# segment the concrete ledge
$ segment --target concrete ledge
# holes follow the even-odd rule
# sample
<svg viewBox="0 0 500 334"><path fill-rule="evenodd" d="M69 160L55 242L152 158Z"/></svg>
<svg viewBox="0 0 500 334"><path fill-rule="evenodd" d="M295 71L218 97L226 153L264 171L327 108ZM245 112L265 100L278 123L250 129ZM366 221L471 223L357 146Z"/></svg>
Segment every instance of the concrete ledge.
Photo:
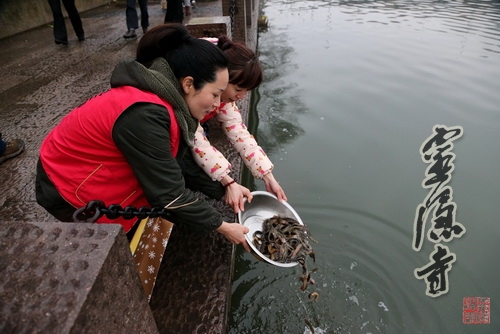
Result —
<svg viewBox="0 0 500 334"><path fill-rule="evenodd" d="M108 224L51 223L1 222L0 230L0 333L114 333L157 333L158 331L137 273L126 237L120 225Z"/></svg>

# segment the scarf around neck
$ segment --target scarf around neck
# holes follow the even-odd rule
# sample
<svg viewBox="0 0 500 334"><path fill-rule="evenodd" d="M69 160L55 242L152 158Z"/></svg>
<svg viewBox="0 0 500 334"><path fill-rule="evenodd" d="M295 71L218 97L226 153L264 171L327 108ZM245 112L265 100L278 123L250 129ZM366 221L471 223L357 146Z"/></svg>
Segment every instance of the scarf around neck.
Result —
<svg viewBox="0 0 500 334"><path fill-rule="evenodd" d="M150 67L148 68L134 60L125 61L119 64L113 73L111 80L112 86L127 85L131 85L137 88L150 91L171 104L183 137L187 144L191 149L194 145L194 135L198 126L198 120L192 116L183 97L182 87L171 69L166 59L160 57L154 60Z"/></svg>

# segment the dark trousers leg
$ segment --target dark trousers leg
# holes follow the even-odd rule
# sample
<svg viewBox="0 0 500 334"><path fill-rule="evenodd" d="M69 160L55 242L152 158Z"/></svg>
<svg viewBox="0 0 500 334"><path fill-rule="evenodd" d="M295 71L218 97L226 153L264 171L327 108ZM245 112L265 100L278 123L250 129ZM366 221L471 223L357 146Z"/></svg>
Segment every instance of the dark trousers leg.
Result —
<svg viewBox="0 0 500 334"><path fill-rule="evenodd" d="M148 0L138 0L140 8L141 14L141 24L142 28L148 28L149 26L149 22L148 7L147 2L148 4Z"/></svg>
<svg viewBox="0 0 500 334"><path fill-rule="evenodd" d="M138 19L136 7L136 0L127 0L126 13L126 19L127 29L137 29L138 27Z"/></svg>
<svg viewBox="0 0 500 334"><path fill-rule="evenodd" d="M35 186L37 203L41 206L45 208L47 212L48 212L57 219L63 222L73 222L73 214L76 209L64 200L48 177L44 170L40 160L40 158L37 163L37 169Z"/></svg>
<svg viewBox="0 0 500 334"><path fill-rule="evenodd" d="M1 155L5 152L7 144L2 138L2 134L0 132L0 155Z"/></svg>
<svg viewBox="0 0 500 334"><path fill-rule="evenodd" d="M183 8L183 0L167 0L167 9L164 20L164 23L182 23L184 17Z"/></svg>
<svg viewBox="0 0 500 334"><path fill-rule="evenodd" d="M48 0L50 6L53 14L54 26L53 32L55 40L60 41L67 41L67 32L64 17L62 11L61 4L60 0Z"/></svg>
<svg viewBox="0 0 500 334"><path fill-rule="evenodd" d="M75 1L73 0L62 0L62 2L67 12L72 25L75 32L78 37L82 37L84 36L84 32L81 19L78 11L75 5Z"/></svg>

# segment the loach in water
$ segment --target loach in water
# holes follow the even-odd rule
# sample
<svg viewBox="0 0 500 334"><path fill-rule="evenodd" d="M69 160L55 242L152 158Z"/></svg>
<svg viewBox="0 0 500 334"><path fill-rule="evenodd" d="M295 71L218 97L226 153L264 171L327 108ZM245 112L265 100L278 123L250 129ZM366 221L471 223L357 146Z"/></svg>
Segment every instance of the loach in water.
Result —
<svg viewBox="0 0 500 334"><path fill-rule="evenodd" d="M310 271L307 269L306 262L307 257L311 257L315 263L315 254L309 241L316 242L311 236L306 226L294 219L276 215L263 222L262 230L254 233L253 238L253 242L257 249L265 256L274 261L283 263L298 262L302 268L302 274L300 278L301 283L300 290L305 291L310 284L314 284L314 279L311 278L311 273L315 272L317 268ZM314 292L314 298L310 298L311 301L317 301L319 294Z"/></svg>
<svg viewBox="0 0 500 334"><path fill-rule="evenodd" d="M307 318L306 316L304 319L304 320L307 326L308 326L311 333L312 334L316 333L315 332L314 328L312 324Z"/></svg>

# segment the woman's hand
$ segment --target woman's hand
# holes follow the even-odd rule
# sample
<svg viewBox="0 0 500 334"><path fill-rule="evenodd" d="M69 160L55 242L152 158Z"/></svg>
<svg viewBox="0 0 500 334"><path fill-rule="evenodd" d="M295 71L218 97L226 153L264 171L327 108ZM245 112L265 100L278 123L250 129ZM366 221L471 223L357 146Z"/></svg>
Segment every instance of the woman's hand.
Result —
<svg viewBox="0 0 500 334"><path fill-rule="evenodd" d="M224 197L227 204L232 207L233 211L237 214L241 211L244 211L244 198L246 197L249 203L250 203L253 197L249 189L235 182L226 186L226 192Z"/></svg>
<svg viewBox="0 0 500 334"><path fill-rule="evenodd" d="M284 191L275 178L271 172L268 173L263 176L264 183L265 181L266 190L269 192L274 193L280 202L284 200L287 201L287 199L286 195Z"/></svg>
<svg viewBox="0 0 500 334"><path fill-rule="evenodd" d="M250 248L245 239L245 234L249 232L248 227L237 223L232 223L222 222L221 226L215 230L220 233L229 241L233 244L241 244L244 248L246 252L250 252Z"/></svg>

